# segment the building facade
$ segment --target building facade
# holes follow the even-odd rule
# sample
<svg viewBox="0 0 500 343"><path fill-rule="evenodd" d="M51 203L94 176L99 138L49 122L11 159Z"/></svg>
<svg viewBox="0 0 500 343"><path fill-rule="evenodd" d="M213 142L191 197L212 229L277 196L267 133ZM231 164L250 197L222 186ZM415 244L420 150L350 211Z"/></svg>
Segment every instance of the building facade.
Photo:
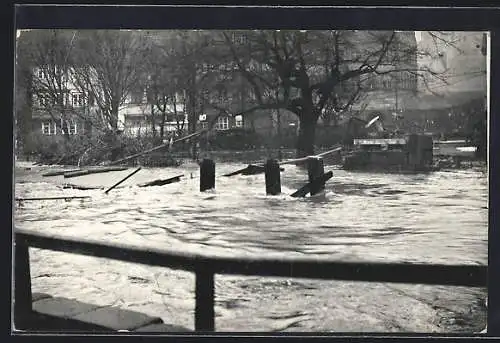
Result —
<svg viewBox="0 0 500 343"><path fill-rule="evenodd" d="M487 84L487 58L486 54L487 34L482 32L419 32L418 36L419 56L418 63L420 68L430 70L437 75L419 79L418 91L419 95L414 104L415 113L422 113L417 118L425 129L433 132L454 131L465 131L470 130L471 122L486 109Z"/></svg>
<svg viewBox="0 0 500 343"><path fill-rule="evenodd" d="M72 81L70 67L65 72L58 70L58 66L37 66L32 69L31 82L32 80L30 101L32 113L32 132L40 134L44 136L62 136L65 130L68 135L78 135L89 133L91 129L90 123L85 120L94 106L93 99L90 99L87 95L80 91Z"/></svg>

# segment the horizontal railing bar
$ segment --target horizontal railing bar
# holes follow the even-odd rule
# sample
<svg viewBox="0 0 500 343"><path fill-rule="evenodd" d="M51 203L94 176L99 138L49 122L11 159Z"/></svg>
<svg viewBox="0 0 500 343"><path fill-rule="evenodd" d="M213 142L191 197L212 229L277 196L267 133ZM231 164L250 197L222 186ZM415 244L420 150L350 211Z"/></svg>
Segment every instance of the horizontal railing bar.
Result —
<svg viewBox="0 0 500 343"><path fill-rule="evenodd" d="M196 268L202 268L215 274L223 274L284 277L350 281L445 285L454 286L487 287L487 267L483 265L449 265L371 262L343 262L326 259L308 258L287 258L237 257L215 257L177 252L168 252L160 249L139 247L122 244L106 244L96 241L62 237L16 229L16 240L21 239L32 247L57 251L80 254L154 266L158 266L195 272Z"/></svg>

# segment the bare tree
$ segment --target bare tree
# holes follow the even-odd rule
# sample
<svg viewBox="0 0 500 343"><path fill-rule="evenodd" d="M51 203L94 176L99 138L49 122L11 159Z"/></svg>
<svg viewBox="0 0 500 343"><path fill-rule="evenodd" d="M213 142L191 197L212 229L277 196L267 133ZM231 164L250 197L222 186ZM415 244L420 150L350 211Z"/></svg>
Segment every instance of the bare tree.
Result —
<svg viewBox="0 0 500 343"><path fill-rule="evenodd" d="M248 31L244 33L246 44L234 40L234 32L226 31L222 32L221 45L225 54L236 66L235 71L240 74L251 88L256 104L248 107L244 113L265 109L285 109L297 115L300 125L297 143L297 153L299 157L314 153L315 128L318 120L327 108L332 108L339 112L343 111L356 101L365 84L370 77L407 71L416 77L425 77L438 74L430 70L420 70L416 63L417 51L414 35L412 40L408 38L414 33L400 33L392 31L276 31ZM280 94L277 98L273 94Z"/></svg>
<svg viewBox="0 0 500 343"><path fill-rule="evenodd" d="M74 57L74 69L72 74L75 85L83 92L88 95L89 99L95 106L99 117L105 129L114 135L120 130L119 123L119 110L125 103L133 87L137 85L143 75L142 62L147 51L144 36L137 32L110 30L97 30L88 32L79 32L79 41L78 52Z"/></svg>
<svg viewBox="0 0 500 343"><path fill-rule="evenodd" d="M70 132L68 123L71 118L81 114L73 108L70 97L71 83L69 72L71 68L71 55L74 48L75 33L71 31L59 30L38 30L29 33L29 42L25 44L22 52L29 61L31 72L31 87L34 103L34 107L50 115L50 116L55 123L61 123L60 127L66 140L70 140Z"/></svg>
<svg viewBox="0 0 500 343"><path fill-rule="evenodd" d="M180 81L182 69L178 66L182 63L182 57L179 50L179 39L176 32L166 31L168 32L157 32L149 33L149 42L150 44L146 61L147 65L147 74L146 89L148 101L150 108L150 121L153 133L155 137L157 128L159 125L159 138L163 140L165 136L165 126L167 119L174 119L177 124L177 134L182 134L186 120L184 113L178 113L179 103L179 94L183 94L184 90Z"/></svg>

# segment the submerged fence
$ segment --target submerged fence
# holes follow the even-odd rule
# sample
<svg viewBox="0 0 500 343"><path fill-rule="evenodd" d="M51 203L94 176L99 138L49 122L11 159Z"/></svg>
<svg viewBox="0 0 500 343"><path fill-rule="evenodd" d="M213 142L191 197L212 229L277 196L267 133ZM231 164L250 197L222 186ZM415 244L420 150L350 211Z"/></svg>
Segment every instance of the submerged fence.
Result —
<svg viewBox="0 0 500 343"><path fill-rule="evenodd" d="M214 278L215 274L223 274L304 278L328 280L342 280L366 282L383 282L456 286L487 287L487 267L480 265L442 265L430 264L341 262L328 259L304 258L265 258L257 256L253 258L212 257L203 255L174 252L159 249L145 248L122 244L107 244L93 240L83 240L32 232L20 229L15 229L15 270L14 274L15 290L14 316L16 323L32 311L31 283L29 253L29 247L98 257L153 266L158 266L194 272L196 280L195 293L195 331L215 331L214 301L215 297Z"/></svg>

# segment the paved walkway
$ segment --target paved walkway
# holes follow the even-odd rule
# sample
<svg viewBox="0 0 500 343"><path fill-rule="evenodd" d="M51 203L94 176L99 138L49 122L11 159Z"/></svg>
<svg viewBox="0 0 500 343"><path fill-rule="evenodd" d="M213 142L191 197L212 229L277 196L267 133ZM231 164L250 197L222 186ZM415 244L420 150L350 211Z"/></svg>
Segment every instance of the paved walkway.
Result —
<svg viewBox="0 0 500 343"><path fill-rule="evenodd" d="M53 297L47 294L41 293L35 293L32 295L33 305L33 313L25 317L22 330L31 332L36 331L79 332L83 331L104 332L113 332L125 331L146 333L149 332L187 332L192 331L183 327L167 324L165 324L161 318L149 316L138 312L107 306L99 306L80 302L76 300L59 297Z"/></svg>

